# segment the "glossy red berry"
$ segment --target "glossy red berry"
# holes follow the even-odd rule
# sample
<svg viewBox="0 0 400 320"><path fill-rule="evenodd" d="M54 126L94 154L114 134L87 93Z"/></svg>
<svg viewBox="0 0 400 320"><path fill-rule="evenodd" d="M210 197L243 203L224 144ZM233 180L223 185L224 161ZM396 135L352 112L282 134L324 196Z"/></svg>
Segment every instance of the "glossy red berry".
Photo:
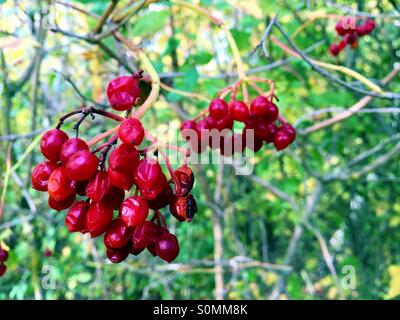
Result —
<svg viewBox="0 0 400 320"><path fill-rule="evenodd" d="M209 105L209 112L211 117L216 120L220 120L226 117L228 113L228 105L223 99L217 98L211 101Z"/></svg>
<svg viewBox="0 0 400 320"><path fill-rule="evenodd" d="M9 255L7 250L1 247L0 248L0 263L6 261L7 261Z"/></svg>
<svg viewBox="0 0 400 320"><path fill-rule="evenodd" d="M118 134L121 141L127 144L131 144L137 146L141 144L145 136L145 132L142 124L141 121L135 118L128 118L121 123L119 129Z"/></svg>
<svg viewBox="0 0 400 320"><path fill-rule="evenodd" d="M108 161L110 168L120 173L131 173L137 166L139 162L139 158L140 158L138 150L132 145L123 143L120 146L113 150L109 156Z"/></svg>
<svg viewBox="0 0 400 320"><path fill-rule="evenodd" d="M291 142L291 138L289 134L283 131L279 131L275 136L274 140L274 144L275 148L279 151L285 149Z"/></svg>
<svg viewBox="0 0 400 320"><path fill-rule="evenodd" d="M144 184L138 185L140 192L141 196L148 200L154 200L164 191L168 184L168 181L164 173L163 173L158 181L158 183L150 184Z"/></svg>
<svg viewBox="0 0 400 320"><path fill-rule="evenodd" d="M75 192L71 194L66 198L61 200L56 200L49 196L48 201L48 203L49 207L57 211L61 211L66 209L68 208L75 202L76 196Z"/></svg>
<svg viewBox="0 0 400 320"><path fill-rule="evenodd" d="M156 247L155 243L153 244L146 247L146 248L150 254L154 257L157 256Z"/></svg>
<svg viewBox="0 0 400 320"><path fill-rule="evenodd" d="M124 200L125 196L125 191L122 189L111 185L101 200L101 203L108 208L114 210L118 210Z"/></svg>
<svg viewBox="0 0 400 320"><path fill-rule="evenodd" d="M130 251L130 254L132 254L136 256L140 254L145 248L136 248L134 244L135 243L132 243Z"/></svg>
<svg viewBox="0 0 400 320"><path fill-rule="evenodd" d="M245 103L241 101L235 100L233 100L230 104L230 113L232 117L235 121L244 122L248 120L249 116L249 110Z"/></svg>
<svg viewBox="0 0 400 320"><path fill-rule="evenodd" d="M172 198L174 194L172 189L170 185L168 183L163 190L163 191L157 195L157 197L153 200L149 200L147 201L150 209L154 210L158 210L163 208L167 206L171 201Z"/></svg>
<svg viewBox="0 0 400 320"><path fill-rule="evenodd" d="M49 178L47 187L48 191L50 197L56 201L60 201L65 199L71 195L71 194L75 194L73 187L72 181L68 178L64 167L57 167L51 174Z"/></svg>
<svg viewBox="0 0 400 320"><path fill-rule="evenodd" d="M119 213L123 221L127 226L131 227L135 227L141 225L146 219L149 213L149 207L147 201L143 197L139 196L133 196L128 198L122 203L120 208Z"/></svg>
<svg viewBox="0 0 400 320"><path fill-rule="evenodd" d="M141 193L146 199L151 200L155 199L159 193L161 193L167 184L167 180L165 176L159 163L155 159L147 158L143 158L139 163L139 164L134 172L134 180L136 184L140 189Z"/></svg>
<svg viewBox="0 0 400 320"><path fill-rule="evenodd" d="M175 194L179 196L185 196L192 190L194 183L194 175L192 169L186 165L183 165L175 170L173 177L174 184L175 188Z"/></svg>
<svg viewBox="0 0 400 320"><path fill-rule="evenodd" d="M32 186L35 189L39 191L47 191L48 181L51 174L54 170L58 168L58 164L54 162L46 161L43 162L36 165L32 172L31 178Z"/></svg>
<svg viewBox="0 0 400 320"><path fill-rule="evenodd" d="M280 130L285 132L289 135L290 139L291 143L292 142L296 139L296 131L294 127L287 123L284 123L280 129Z"/></svg>
<svg viewBox="0 0 400 320"><path fill-rule="evenodd" d="M0 263L0 277L1 277L6 273L7 269L7 267L2 263Z"/></svg>
<svg viewBox="0 0 400 320"><path fill-rule="evenodd" d="M101 200L108 190L110 186L109 180L107 172L103 171L98 171L88 182L87 186L86 187L86 195L95 202L99 202Z"/></svg>
<svg viewBox="0 0 400 320"><path fill-rule="evenodd" d="M155 246L155 250L157 255L162 259L168 262L169 263L171 262L178 256L179 252L179 244L177 239L173 234L166 232L164 232L157 240Z"/></svg>
<svg viewBox="0 0 400 320"><path fill-rule="evenodd" d="M128 190L131 188L134 183L134 180L132 175L131 175L129 171L124 171L122 172L115 170L110 166L108 170L109 179L113 185L121 189Z"/></svg>
<svg viewBox="0 0 400 320"><path fill-rule="evenodd" d="M121 76L110 81L107 87L107 96L110 104L112 108L118 111L123 111L128 110L133 107L136 101L140 94L140 91L137 79L131 76Z"/></svg>
<svg viewBox="0 0 400 320"><path fill-rule="evenodd" d="M78 201L71 207L67 213L65 220L65 224L70 232L79 232L84 233L88 232L87 227L87 214L89 207L89 203L85 201Z"/></svg>
<svg viewBox="0 0 400 320"><path fill-rule="evenodd" d="M98 158L94 154L87 150L81 150L72 155L69 159L66 165L65 170L68 176L71 180L82 181L87 180L90 178L96 173L99 162Z"/></svg>
<svg viewBox="0 0 400 320"><path fill-rule="evenodd" d="M113 216L113 211L105 206L101 203L93 203L91 204L87 213L87 227L90 234L92 238L94 238L100 235L106 231L110 224L112 220Z"/></svg>
<svg viewBox="0 0 400 320"><path fill-rule="evenodd" d="M195 121L191 120L187 120L183 122L180 128L180 131L183 138L187 141L198 138L197 137L197 125Z"/></svg>
<svg viewBox="0 0 400 320"><path fill-rule="evenodd" d="M196 201L194 197L190 194L184 197L182 197L174 196L170 204L170 211L173 216L179 221L186 221L190 222L193 218L197 211L198 210Z"/></svg>
<svg viewBox="0 0 400 320"><path fill-rule="evenodd" d="M145 221L144 223L135 228L132 239L133 241L134 247L137 249L143 249L147 247L155 244L155 242L161 234L163 232L163 228L155 224L154 222L150 221Z"/></svg>
<svg viewBox="0 0 400 320"><path fill-rule="evenodd" d="M251 104L251 111L254 116L262 118L266 121L268 122L272 122L276 120L278 116L279 111L276 105L267 98L263 96L256 96L258 97L254 98Z"/></svg>
<svg viewBox="0 0 400 320"><path fill-rule="evenodd" d="M79 151L84 150L89 150L89 148L86 142L79 138L71 138L64 143L61 148L60 154L60 158L63 165L66 165L69 158L74 154Z"/></svg>
<svg viewBox="0 0 400 320"><path fill-rule="evenodd" d="M340 43L339 45L337 44L331 44L329 48L329 52L334 56L338 56L340 52L342 49Z"/></svg>
<svg viewBox="0 0 400 320"><path fill-rule="evenodd" d="M232 130L234 122L233 119L230 114L227 114L225 117L219 120L215 121L215 126L213 127L220 131L222 131L225 129Z"/></svg>
<svg viewBox="0 0 400 320"><path fill-rule="evenodd" d="M104 237L104 243L107 248L121 248L125 246L132 239L133 229L129 227L123 222L121 218L116 218L111 224L108 229Z"/></svg>
<svg viewBox="0 0 400 320"><path fill-rule="evenodd" d="M119 249L117 249L107 248L106 253L109 260L113 263L119 263L125 260L128 256L130 252L131 248L131 243L129 243L123 247Z"/></svg>
<svg viewBox="0 0 400 320"><path fill-rule="evenodd" d="M64 131L57 129L53 129L44 133L41 140L40 147L42 153L48 160L56 162L60 160L60 154L62 146L68 139L68 135Z"/></svg>

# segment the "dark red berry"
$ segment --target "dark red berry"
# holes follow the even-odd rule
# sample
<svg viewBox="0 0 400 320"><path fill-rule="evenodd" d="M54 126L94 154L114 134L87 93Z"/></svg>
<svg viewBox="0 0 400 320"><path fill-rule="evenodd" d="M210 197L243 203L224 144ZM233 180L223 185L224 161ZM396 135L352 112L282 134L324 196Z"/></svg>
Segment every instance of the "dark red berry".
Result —
<svg viewBox="0 0 400 320"><path fill-rule="evenodd" d="M144 248L139 248L141 249L134 247L136 246L132 243L130 251L130 254L132 254L136 256L140 254L142 251L143 253Z"/></svg>
<svg viewBox="0 0 400 320"><path fill-rule="evenodd" d="M342 49L341 50L341 45L335 44L331 44L329 48L330 53L334 56L338 56L340 52Z"/></svg>
<svg viewBox="0 0 400 320"><path fill-rule="evenodd" d="M247 148L255 152L257 152L261 149L263 144L263 140L257 137L249 131L247 130L251 130L255 131L252 129L248 129L246 126L243 130L243 132L242 137Z"/></svg>
<svg viewBox="0 0 400 320"><path fill-rule="evenodd" d="M157 256L156 250L156 246L155 243L153 244L146 247L146 248L153 257Z"/></svg>
<svg viewBox="0 0 400 320"><path fill-rule="evenodd" d="M71 138L64 143L61 148L60 154L60 158L63 165L66 165L70 157L77 152L83 150L89 150L89 148L86 142L79 138Z"/></svg>
<svg viewBox="0 0 400 320"><path fill-rule="evenodd" d="M0 248L0 263L6 261L7 261L9 255L7 250L1 247Z"/></svg>
<svg viewBox="0 0 400 320"><path fill-rule="evenodd" d="M161 234L163 232L163 228L155 224L154 222L150 221L145 221L145 222L134 229L132 240L135 248L138 249L143 249L147 247L155 244L155 242Z"/></svg>
<svg viewBox="0 0 400 320"><path fill-rule="evenodd" d="M103 171L98 171L88 182L86 189L86 195L95 202L99 202L103 197L109 189L110 185L107 172Z"/></svg>
<svg viewBox="0 0 400 320"><path fill-rule="evenodd" d="M140 94L139 84L137 80L131 76L121 76L110 81L107 87L107 96L110 104L112 108L118 111L123 111L128 110L133 107L136 101Z"/></svg>
<svg viewBox="0 0 400 320"><path fill-rule="evenodd" d="M99 162L98 158L94 154L87 150L81 150L72 155L69 159L66 165L65 170L68 176L71 180L82 181L87 180L90 178L96 173Z"/></svg>
<svg viewBox="0 0 400 320"><path fill-rule="evenodd" d="M6 273L7 269L7 267L2 263L0 263L0 277L1 277Z"/></svg>
<svg viewBox="0 0 400 320"><path fill-rule="evenodd" d="M164 232L157 240L155 246L155 250L157 255L162 259L168 262L169 263L171 262L178 256L179 252L179 244L177 239L173 234L166 232Z"/></svg>
<svg viewBox="0 0 400 320"><path fill-rule="evenodd" d="M122 189L111 185L101 200L101 203L108 208L114 210L118 210L124 200L125 196L125 191Z"/></svg>
<svg viewBox="0 0 400 320"><path fill-rule="evenodd" d="M133 229L129 227L123 222L121 218L116 218L111 224L108 229L104 237L104 243L107 248L121 248L125 246L132 239Z"/></svg>
<svg viewBox="0 0 400 320"><path fill-rule="evenodd" d="M88 182L88 180L84 180L86 181L73 181L73 185L75 190L78 195L82 196L86 196L86 189Z"/></svg>
<svg viewBox="0 0 400 320"><path fill-rule="evenodd" d="M240 122L244 122L248 120L249 116L249 110L245 103L241 101L233 100L230 104L230 112L233 119Z"/></svg>
<svg viewBox="0 0 400 320"><path fill-rule="evenodd" d="M232 117L230 116L232 115L227 114L225 117L217 121L216 122L214 128L215 128L220 131L222 131L225 129L232 130L234 122Z"/></svg>
<svg viewBox="0 0 400 320"><path fill-rule="evenodd" d="M107 248L107 252L106 253L109 260L113 263L119 263L125 260L128 256L130 252L131 248L131 243L128 243L123 247L119 249L117 249Z"/></svg>
<svg viewBox="0 0 400 320"><path fill-rule="evenodd" d="M118 134L121 141L127 144L131 144L137 146L141 144L144 138L145 134L145 132L142 124L141 121L135 118L128 118L121 123L119 129Z"/></svg>
<svg viewBox="0 0 400 320"><path fill-rule="evenodd" d="M110 224L112 220L113 216L113 211L105 206L101 203L92 203L89 208L87 215L87 227L90 234L92 238L94 238L100 235L106 231Z"/></svg>
<svg viewBox="0 0 400 320"><path fill-rule="evenodd" d="M293 142L296 138L296 131L294 127L287 123L284 123L279 130L286 132L289 136L290 137L290 141Z"/></svg>
<svg viewBox="0 0 400 320"><path fill-rule="evenodd" d="M54 162L46 161L43 162L36 165L32 172L31 178L32 186L35 189L39 191L47 191L48 181L51 174L54 170L58 168L58 164Z"/></svg>
<svg viewBox="0 0 400 320"><path fill-rule="evenodd" d="M60 160L60 154L62 146L68 139L68 135L64 131L57 129L53 129L44 133L41 140L40 147L42 153L47 159L51 161L56 162Z"/></svg>
<svg viewBox="0 0 400 320"><path fill-rule="evenodd" d="M220 120L226 117L228 113L228 104L222 99L216 98L211 101L209 107L209 112L211 117L216 120Z"/></svg>
<svg viewBox="0 0 400 320"><path fill-rule="evenodd" d="M194 175L192 169L186 165L184 165L175 170L173 178L175 189L175 194L179 196L185 196L192 190L194 183Z"/></svg>
<svg viewBox="0 0 400 320"><path fill-rule="evenodd" d="M149 209L147 201L143 197L139 196L133 196L126 199L121 205L119 212L120 215L125 224L130 227L135 227L141 225L146 219L149 213Z"/></svg>
<svg viewBox="0 0 400 320"><path fill-rule="evenodd" d="M148 204L150 209L155 210L159 210L167 206L170 202L174 194L172 189L170 185L168 183L163 190L163 191L157 195L157 197L153 200L148 200Z"/></svg>
<svg viewBox="0 0 400 320"><path fill-rule="evenodd" d="M183 122L180 128L180 131L183 138L187 141L197 139L197 126L195 121L191 120L187 120Z"/></svg>
<svg viewBox="0 0 400 320"><path fill-rule="evenodd" d="M289 134L283 131L279 131L275 136L274 140L274 144L275 148L279 151L285 149L291 142L291 138Z"/></svg>
<svg viewBox="0 0 400 320"><path fill-rule="evenodd" d="M75 193L71 180L68 178L64 167L57 167L51 174L49 178L47 187L48 191L50 197L56 201L60 201L65 199L71 195Z"/></svg>
<svg viewBox="0 0 400 320"><path fill-rule="evenodd" d="M53 254L52 250L51 250L47 248L44 253L44 256L47 257L51 257Z"/></svg>
<svg viewBox="0 0 400 320"><path fill-rule="evenodd" d="M197 211L198 210L196 201L194 197L190 194L188 196L182 197L174 196L174 197L171 202L170 207L170 211L173 216L179 221L186 221L190 222L193 218Z"/></svg>
<svg viewBox="0 0 400 320"><path fill-rule="evenodd" d="M57 211L61 211L66 209L68 208L75 202L76 196L75 192L74 192L66 198L61 200L56 200L53 198L49 196L48 201L48 203L49 207Z"/></svg>
<svg viewBox="0 0 400 320"><path fill-rule="evenodd" d="M70 232L79 232L84 233L88 232L87 227L87 214L89 207L89 203L85 201L78 201L71 207L67 213L65 220L65 224Z"/></svg>

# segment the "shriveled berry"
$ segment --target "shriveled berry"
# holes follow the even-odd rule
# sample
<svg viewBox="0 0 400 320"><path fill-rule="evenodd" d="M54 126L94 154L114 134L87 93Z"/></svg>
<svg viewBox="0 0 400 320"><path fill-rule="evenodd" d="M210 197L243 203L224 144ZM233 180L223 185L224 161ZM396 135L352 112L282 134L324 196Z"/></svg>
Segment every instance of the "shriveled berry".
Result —
<svg viewBox="0 0 400 320"><path fill-rule="evenodd" d="M154 222L150 221L145 221L145 222L134 229L132 240L135 248L138 249L143 249L147 247L155 244L155 242L161 234L163 232L163 228L155 224Z"/></svg>
<svg viewBox="0 0 400 320"><path fill-rule="evenodd" d="M235 100L233 100L230 104L230 113L233 119L240 122L244 122L248 120L249 116L249 110L245 103L241 101Z"/></svg>
<svg viewBox="0 0 400 320"><path fill-rule="evenodd" d="M283 131L279 131L275 136L274 140L274 144L275 148L279 151L285 149L291 142L291 138L289 134Z"/></svg>
<svg viewBox="0 0 400 320"><path fill-rule="evenodd" d="M155 250L157 255L162 259L168 262L169 263L173 261L178 255L180 250L179 245L177 238L173 234L166 232L164 232L157 240L155 246Z"/></svg>
<svg viewBox="0 0 400 320"><path fill-rule="evenodd" d="M173 178L175 189L175 191L176 195L181 196L185 196L192 190L194 183L194 175L192 169L186 165L184 165L175 170Z"/></svg>
<svg viewBox="0 0 400 320"><path fill-rule="evenodd" d="M66 209L68 208L75 202L76 196L75 192L74 192L66 198L61 200L56 200L53 198L49 196L48 201L48 203L49 207L57 211L61 211Z"/></svg>
<svg viewBox="0 0 400 320"><path fill-rule="evenodd" d="M57 129L53 129L44 133L41 140L40 147L42 153L47 159L51 161L56 162L60 160L60 154L62 146L68 139L68 135L64 131Z"/></svg>
<svg viewBox="0 0 400 320"><path fill-rule="evenodd" d="M143 197L139 196L133 196L126 199L121 205L119 212L120 215L125 224L130 227L135 227L141 225L146 219L149 213L149 207L147 201Z"/></svg>
<svg viewBox="0 0 400 320"><path fill-rule="evenodd" d="M153 200L148 200L148 204L150 209L154 210L158 210L163 208L167 206L170 202L174 194L172 189L170 185L168 183L167 185L163 190L162 192L157 195L157 197Z"/></svg>
<svg viewBox="0 0 400 320"><path fill-rule="evenodd" d="M132 239L133 229L129 227L123 222L121 218L116 218L111 224L108 229L104 237L104 243L107 248L121 248L125 246Z"/></svg>
<svg viewBox="0 0 400 320"><path fill-rule="evenodd" d="M0 263L6 261L7 261L9 255L7 250L1 247L0 248Z"/></svg>
<svg viewBox="0 0 400 320"><path fill-rule="evenodd" d="M119 129L118 134L121 141L127 144L131 144L137 146L141 144L144 138L145 134L145 132L142 124L141 121L135 118L128 118L121 123Z"/></svg>
<svg viewBox="0 0 400 320"><path fill-rule="evenodd" d="M90 234L92 238L94 238L100 235L106 231L110 224L112 220L113 216L113 211L105 206L101 203L92 203L89 208L87 215L87 227Z"/></svg>
<svg viewBox="0 0 400 320"><path fill-rule="evenodd" d="M223 99L217 98L211 101L209 105L209 112L211 117L216 120L220 120L224 118L228 113L228 105Z"/></svg>
<svg viewBox="0 0 400 320"><path fill-rule="evenodd" d="M125 260L128 256L130 252L131 248L131 243L129 243L124 246L124 247L117 249L107 248L107 249L106 253L109 260L113 263L119 263Z"/></svg>
<svg viewBox="0 0 400 320"><path fill-rule="evenodd" d="M32 186L35 189L39 191L47 191L48 181L51 174L54 170L58 168L58 164L54 162L46 161L43 162L36 165L32 172L31 178Z"/></svg>
<svg viewBox="0 0 400 320"><path fill-rule="evenodd" d="M96 173L99 162L98 158L94 154L87 150L81 150L72 155L69 159L66 165L65 169L68 176L71 180L82 181L87 180L93 176Z"/></svg>
<svg viewBox="0 0 400 320"><path fill-rule="evenodd" d="M136 101L140 94L140 91L137 79L131 76L121 76L110 81L107 87L107 96L110 104L112 108L118 111L123 111L128 110L133 107Z"/></svg>
<svg viewBox="0 0 400 320"><path fill-rule="evenodd" d="M60 201L65 199L71 195L71 194L75 194L72 184L71 180L68 178L64 167L57 167L51 174L49 178L47 187L48 191L50 197L56 201Z"/></svg>
<svg viewBox="0 0 400 320"><path fill-rule="evenodd" d="M71 138L64 143L61 148L60 154L60 158L63 165L66 165L70 157L77 152L83 150L89 150L89 148L86 142L79 138Z"/></svg>
<svg viewBox="0 0 400 320"><path fill-rule="evenodd" d="M180 197L175 195L171 202L170 207L170 211L173 216L179 221L186 221L190 222L191 221L198 210L196 201L192 194L190 194L184 197Z"/></svg>
<svg viewBox="0 0 400 320"><path fill-rule="evenodd" d="M0 263L0 277L1 277L6 273L7 269L7 267L2 263Z"/></svg>
<svg viewBox="0 0 400 320"><path fill-rule="evenodd" d="M70 232L78 232L85 233L88 231L87 228L87 213L89 208L89 204L85 201L78 201L71 207L67 213L65 220L65 224Z"/></svg>

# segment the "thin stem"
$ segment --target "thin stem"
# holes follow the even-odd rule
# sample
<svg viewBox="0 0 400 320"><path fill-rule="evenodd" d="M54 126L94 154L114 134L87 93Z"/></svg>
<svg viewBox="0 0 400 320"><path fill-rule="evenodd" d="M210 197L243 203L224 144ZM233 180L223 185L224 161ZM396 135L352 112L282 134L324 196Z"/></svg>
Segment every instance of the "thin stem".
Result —
<svg viewBox="0 0 400 320"><path fill-rule="evenodd" d="M93 33L96 34L100 33L102 30L102 29L108 18L114 10L116 7L119 1L120 0L111 0L111 1L101 17L100 18L96 26L93 30Z"/></svg>

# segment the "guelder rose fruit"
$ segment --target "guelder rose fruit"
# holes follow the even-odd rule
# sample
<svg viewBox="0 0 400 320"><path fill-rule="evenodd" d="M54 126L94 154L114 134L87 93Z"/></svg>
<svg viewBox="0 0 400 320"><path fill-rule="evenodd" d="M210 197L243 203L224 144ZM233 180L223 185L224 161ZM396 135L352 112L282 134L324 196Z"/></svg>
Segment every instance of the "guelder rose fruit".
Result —
<svg viewBox="0 0 400 320"><path fill-rule="evenodd" d="M137 79L131 76L121 76L110 81L107 87L107 96L110 104L112 108L118 111L123 111L131 109L134 105L136 101L140 94L140 91Z"/></svg>

